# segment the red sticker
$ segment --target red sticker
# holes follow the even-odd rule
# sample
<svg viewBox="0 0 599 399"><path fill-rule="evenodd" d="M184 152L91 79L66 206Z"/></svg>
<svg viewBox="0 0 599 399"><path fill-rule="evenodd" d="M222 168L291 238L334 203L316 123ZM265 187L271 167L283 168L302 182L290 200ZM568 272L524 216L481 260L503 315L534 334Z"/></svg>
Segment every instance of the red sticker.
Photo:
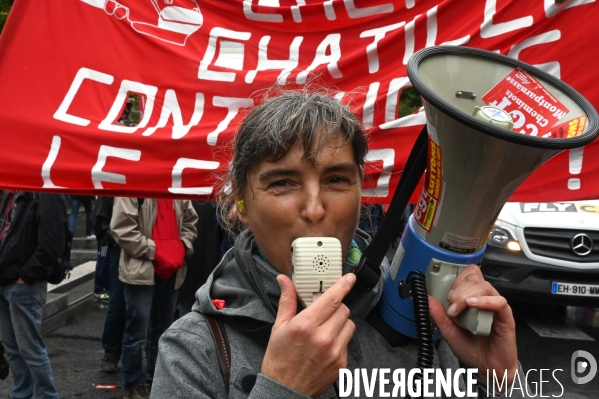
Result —
<svg viewBox="0 0 599 399"><path fill-rule="evenodd" d="M550 93L539 81L522 69L516 68L490 90L482 98L486 104L500 108L511 114L514 122L513 131L533 136L544 136L562 118L568 113L569 109Z"/></svg>
<svg viewBox="0 0 599 399"><path fill-rule="evenodd" d="M421 195L414 212L415 220L428 232L430 232L437 212L439 207L439 200L441 196L442 186L442 163L441 148L429 136L428 155L428 165L424 184L422 190Z"/></svg>

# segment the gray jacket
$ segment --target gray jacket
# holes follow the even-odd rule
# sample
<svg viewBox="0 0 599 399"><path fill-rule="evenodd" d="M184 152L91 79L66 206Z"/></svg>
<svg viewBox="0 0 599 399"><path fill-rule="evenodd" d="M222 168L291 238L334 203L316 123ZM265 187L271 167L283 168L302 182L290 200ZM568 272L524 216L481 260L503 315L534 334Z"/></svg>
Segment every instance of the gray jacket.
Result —
<svg viewBox="0 0 599 399"><path fill-rule="evenodd" d="M175 322L161 337L151 397L155 399L190 398L203 398L306 399L306 396L259 373L278 305L280 290L276 280L277 271L256 254L256 245L251 232L245 231L238 238L233 249L228 252L204 285L196 293L197 300L192 312ZM411 369L416 367L417 341L410 340L394 348L364 319L381 298L383 282L382 278L378 285L368 293L349 294L345 302L351 310L351 317L357 328L348 346L348 369L367 368ZM211 337L208 325L201 313L217 315L224 323L231 350L231 368L229 390L228 395L220 371L215 342ZM436 345L433 368L459 368L457 359L444 340L440 340ZM362 249L366 248L368 236L358 231L355 240ZM337 398L334 385L318 399ZM226 304L222 310L216 310L211 299L224 299ZM485 397L484 387L479 385L480 397ZM344 264L344 274L353 266ZM379 389L377 385L373 394L378 398ZM389 393L393 387L392 383L386 387ZM385 260L382 276L388 264ZM363 388L360 394L365 395Z"/></svg>

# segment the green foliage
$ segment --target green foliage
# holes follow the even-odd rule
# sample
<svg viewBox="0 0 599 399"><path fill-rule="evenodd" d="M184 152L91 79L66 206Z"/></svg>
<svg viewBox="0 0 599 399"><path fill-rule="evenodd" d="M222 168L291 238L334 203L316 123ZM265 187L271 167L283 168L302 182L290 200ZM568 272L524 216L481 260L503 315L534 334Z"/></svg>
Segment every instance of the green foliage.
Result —
<svg viewBox="0 0 599 399"><path fill-rule="evenodd" d="M397 117L400 118L411 114L417 110L422 106L422 101L417 91L413 87L410 87L402 89L399 100L398 115Z"/></svg>
<svg viewBox="0 0 599 399"><path fill-rule="evenodd" d="M0 0L0 33L1 33L3 29L13 2L13 0Z"/></svg>

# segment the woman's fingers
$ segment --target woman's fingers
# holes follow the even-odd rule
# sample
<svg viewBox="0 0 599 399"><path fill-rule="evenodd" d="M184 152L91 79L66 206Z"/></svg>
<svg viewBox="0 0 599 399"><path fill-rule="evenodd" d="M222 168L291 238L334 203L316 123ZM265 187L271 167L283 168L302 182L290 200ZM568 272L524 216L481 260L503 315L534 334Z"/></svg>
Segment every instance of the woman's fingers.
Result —
<svg viewBox="0 0 599 399"><path fill-rule="evenodd" d="M473 307L471 301L475 301L476 298L485 296L488 297L495 296L499 297L499 295L489 282L483 281L479 283L462 287L451 295L449 301L449 306L447 310L447 314L452 317L456 316L460 313L467 307Z"/></svg>
<svg viewBox="0 0 599 399"><path fill-rule="evenodd" d="M357 277L352 273L348 273L340 278L337 282L328 289L315 301L306 309L300 315L309 319L316 325L320 325L326 322L338 309L346 295L348 294L355 283Z"/></svg>
<svg viewBox="0 0 599 399"><path fill-rule="evenodd" d="M287 323L296 316L297 310L297 294L292 281L286 276L281 274L277 276L277 281L279 284L281 289L281 293L279 301L279 305L275 322L273 328L276 330L279 326Z"/></svg>

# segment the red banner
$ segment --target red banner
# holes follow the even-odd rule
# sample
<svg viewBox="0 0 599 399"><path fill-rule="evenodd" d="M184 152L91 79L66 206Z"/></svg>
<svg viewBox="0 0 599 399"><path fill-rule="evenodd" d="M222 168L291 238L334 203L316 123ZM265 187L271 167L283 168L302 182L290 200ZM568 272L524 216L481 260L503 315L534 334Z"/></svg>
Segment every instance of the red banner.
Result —
<svg viewBox="0 0 599 399"><path fill-rule="evenodd" d="M598 57L594 47L599 40L599 15L596 0L572 0L557 8L553 0L524 1L510 0L316 0L16 0L0 40L0 185L27 190L55 190L60 192L95 193L141 197L184 196L212 196L218 188L217 173L226 171L231 138L246 112L260 100L256 93L277 83L301 84L314 80L341 90L350 96L365 126L372 130L367 183L373 191L363 190L377 202L388 203L425 116L420 112L398 119L397 112L401 90L410 86L405 66L410 55L423 48L443 44L465 45L498 52L534 65L566 81L597 107L599 98L595 71ZM511 200L526 201L550 201L598 198L599 186L599 141L582 149L566 151L551 160L526 180ZM135 113L135 124L122 122Z"/></svg>

